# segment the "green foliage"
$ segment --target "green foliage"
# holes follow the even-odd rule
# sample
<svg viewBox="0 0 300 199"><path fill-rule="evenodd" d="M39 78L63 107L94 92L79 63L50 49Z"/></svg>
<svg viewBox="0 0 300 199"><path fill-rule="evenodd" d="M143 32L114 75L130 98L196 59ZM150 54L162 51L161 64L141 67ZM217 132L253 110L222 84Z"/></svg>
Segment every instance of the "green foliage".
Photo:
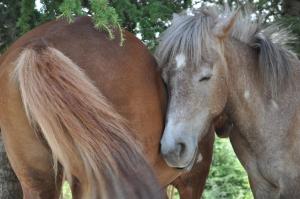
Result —
<svg viewBox="0 0 300 199"><path fill-rule="evenodd" d="M16 25L18 20L20 16L21 4L20 0L2 0L0 4L0 52L5 49L8 45L16 39L20 31L18 27Z"/></svg>
<svg viewBox="0 0 300 199"><path fill-rule="evenodd" d="M41 0L42 8L41 13L42 11L42 22L50 20L56 18L56 16L58 16L61 11L60 10L60 5L62 4L63 0Z"/></svg>
<svg viewBox="0 0 300 199"><path fill-rule="evenodd" d="M172 14L179 12L191 6L193 1L189 0L175 0L171 1L167 0L155 0L143 1L121 0L112 0L111 2L113 7L115 7L117 12L120 17L121 21L123 27L132 32L139 35L144 42L150 49L154 49L157 43L157 37L161 32L167 28L168 24L167 22L172 18Z"/></svg>
<svg viewBox="0 0 300 199"><path fill-rule="evenodd" d="M18 21L17 26L19 27L22 34L27 32L28 31L32 28L32 24L30 23L34 15L35 0L22 0L21 5L21 15Z"/></svg>
<svg viewBox="0 0 300 199"><path fill-rule="evenodd" d="M123 33L121 27L119 18L115 8L111 7L109 4L108 0L89 0L89 2L85 2L86 5L89 6L89 10L92 14L92 18L96 28L105 31L109 34L109 38L112 39L116 36L113 33L113 29L117 28L119 30L120 34L121 44L122 44L124 40ZM62 12L61 17L63 17L67 19L70 23L72 22L75 16L81 15L83 14L81 0L64 0L61 6L60 7L60 11Z"/></svg>
<svg viewBox="0 0 300 199"><path fill-rule="evenodd" d="M64 0L62 4L60 5L59 10L60 10L62 14L58 17L62 17L66 18L69 23L73 22L75 16L79 16L82 15L82 11L81 2L80 0Z"/></svg>
<svg viewBox="0 0 300 199"><path fill-rule="evenodd" d="M243 168L237 159L232 148L228 139L221 139L217 138L214 145L213 161L208 179L206 183L205 191L203 195L203 199L252 199L253 197L251 193L249 184L247 176Z"/></svg>
<svg viewBox="0 0 300 199"><path fill-rule="evenodd" d="M70 188L69 183L65 182L63 185L63 189L62 192L63 190L63 195L62 199L72 199L71 189Z"/></svg>
<svg viewBox="0 0 300 199"><path fill-rule="evenodd" d="M124 40L121 27L119 22L119 18L116 12L115 8L114 8L110 6L109 5L107 0L90 0L91 4L91 8L93 15L93 20L96 28L108 32L110 38L113 39L114 37L112 30L115 27L117 27L121 33L121 44L122 44Z"/></svg>

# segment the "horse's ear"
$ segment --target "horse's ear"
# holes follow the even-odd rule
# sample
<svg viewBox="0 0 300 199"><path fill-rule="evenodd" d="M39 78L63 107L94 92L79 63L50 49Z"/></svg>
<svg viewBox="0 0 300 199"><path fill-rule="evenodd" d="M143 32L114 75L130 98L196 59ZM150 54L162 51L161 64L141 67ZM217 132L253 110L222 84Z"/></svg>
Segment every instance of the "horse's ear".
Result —
<svg viewBox="0 0 300 199"><path fill-rule="evenodd" d="M213 27L213 31L215 35L216 36L220 39L222 40L226 38L229 34L234 25L239 13L239 9L233 13L229 15L222 15L217 18L215 26Z"/></svg>

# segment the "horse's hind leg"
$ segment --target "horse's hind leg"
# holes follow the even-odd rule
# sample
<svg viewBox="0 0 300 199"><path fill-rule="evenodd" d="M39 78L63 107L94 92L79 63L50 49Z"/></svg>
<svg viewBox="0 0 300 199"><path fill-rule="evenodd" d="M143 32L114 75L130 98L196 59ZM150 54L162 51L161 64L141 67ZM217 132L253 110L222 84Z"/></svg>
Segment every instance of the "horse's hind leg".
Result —
<svg viewBox="0 0 300 199"><path fill-rule="evenodd" d="M54 199L59 198L61 186L61 175L55 176L52 159L51 155L47 148L39 141L32 131L28 131L28 128L23 126L22 131L20 128L22 127L13 128L9 127L7 128L3 128L3 132L4 142L8 157L17 176L20 181L22 187L24 199Z"/></svg>
<svg viewBox="0 0 300 199"><path fill-rule="evenodd" d="M45 142L42 141L33 130L26 116L22 103L18 89L9 84L12 81L8 79L4 80L6 76L0 80L0 123L2 136L7 155L12 167L16 174L21 184L23 192L23 198L28 199L55 199L59 198L61 186L61 175L55 176L53 165L53 160L52 155Z"/></svg>
<svg viewBox="0 0 300 199"><path fill-rule="evenodd" d="M60 173L55 177L52 158L50 153L46 147L44 147L32 131L28 131L26 127L22 130L18 128L10 128L3 128L3 132L4 142L8 157L17 176L20 181L22 187L24 199L54 199L59 198L61 186L61 177Z"/></svg>
<svg viewBox="0 0 300 199"><path fill-rule="evenodd" d="M0 115L4 116L6 117L0 117L1 129L3 140L7 154L13 169L15 172L21 184L23 192L23 198L28 199L54 199L59 198L61 186L61 175L55 176L53 166L52 156L45 143L42 143L40 138L35 134L29 124L23 109L21 103L15 103L8 106L2 107ZM11 99L9 103L13 103Z"/></svg>

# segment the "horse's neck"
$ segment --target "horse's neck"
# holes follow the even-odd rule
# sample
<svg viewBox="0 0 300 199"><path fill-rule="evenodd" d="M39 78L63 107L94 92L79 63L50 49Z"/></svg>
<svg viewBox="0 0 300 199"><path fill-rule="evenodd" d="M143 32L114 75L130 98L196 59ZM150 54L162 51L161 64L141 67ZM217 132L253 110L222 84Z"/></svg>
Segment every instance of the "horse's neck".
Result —
<svg viewBox="0 0 300 199"><path fill-rule="evenodd" d="M229 91L227 107L228 112L229 116L240 131L253 131L254 126L256 117L256 113L255 109L263 110L263 106L261 98L258 94L260 91L256 89L259 83L258 81L253 81L254 78L256 78L254 71L249 67L255 63L254 59L255 55L247 46L243 46L235 45L235 42L226 44L226 51L225 49L228 71L228 87Z"/></svg>
<svg viewBox="0 0 300 199"><path fill-rule="evenodd" d="M226 45L225 55L228 66L228 87L229 89L228 104L227 110L230 117L241 133L245 135L249 135L249 133L257 135L258 140L263 136L267 136L269 132L280 135L286 131L283 127L288 127L288 122L286 118L292 119L294 116L298 106L300 97L299 92L287 91L280 93L280 96L276 99L265 97L263 82L258 72L258 56L254 49L237 41L232 41ZM298 81L300 86L300 77Z"/></svg>

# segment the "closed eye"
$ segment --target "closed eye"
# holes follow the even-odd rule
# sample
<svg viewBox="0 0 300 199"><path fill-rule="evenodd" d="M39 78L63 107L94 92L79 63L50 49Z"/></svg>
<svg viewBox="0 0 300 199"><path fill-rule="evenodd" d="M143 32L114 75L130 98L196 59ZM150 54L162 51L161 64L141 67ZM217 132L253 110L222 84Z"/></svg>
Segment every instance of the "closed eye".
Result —
<svg viewBox="0 0 300 199"><path fill-rule="evenodd" d="M211 77L212 76L204 76L200 78L199 81L200 82L204 81L208 81Z"/></svg>

